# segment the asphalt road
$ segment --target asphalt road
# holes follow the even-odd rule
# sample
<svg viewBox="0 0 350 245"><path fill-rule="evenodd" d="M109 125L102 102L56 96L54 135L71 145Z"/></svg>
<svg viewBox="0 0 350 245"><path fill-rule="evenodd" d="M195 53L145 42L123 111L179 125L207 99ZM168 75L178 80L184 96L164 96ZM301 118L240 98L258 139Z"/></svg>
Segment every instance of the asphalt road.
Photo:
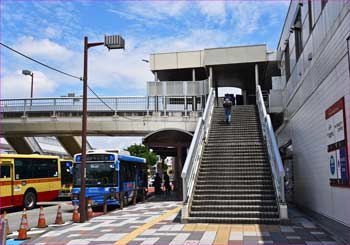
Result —
<svg viewBox="0 0 350 245"><path fill-rule="evenodd" d="M70 201L54 201L50 202L43 202L39 203L37 208L31 210L27 210L28 224L29 228L33 228L37 226L39 216L40 206L43 206L44 210L45 217L47 225L54 223L57 215L58 205L61 205L63 220L65 222L71 220L72 216L73 207ZM19 228L23 211L23 210L18 208L14 209L7 210L7 216L9 224L10 230L12 232L17 231Z"/></svg>

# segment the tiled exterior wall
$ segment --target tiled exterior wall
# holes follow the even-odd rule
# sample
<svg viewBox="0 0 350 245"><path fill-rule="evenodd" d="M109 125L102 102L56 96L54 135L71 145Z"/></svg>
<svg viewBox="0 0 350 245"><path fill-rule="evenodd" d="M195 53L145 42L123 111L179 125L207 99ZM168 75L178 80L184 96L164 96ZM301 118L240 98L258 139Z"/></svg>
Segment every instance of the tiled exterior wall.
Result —
<svg viewBox="0 0 350 245"><path fill-rule="evenodd" d="M345 96L345 104L348 144L350 144L350 83L349 64L347 52L347 38L350 34L350 1L329 1L321 13L320 1L314 1L314 20L317 21L310 36L308 27L303 28L303 52L297 62L292 61L293 57L291 52L291 76L283 92L284 98L284 112L289 120L278 133L278 141L280 146L292 139L294 152L295 201L300 205L322 214L328 217L350 226L350 188L329 186L329 163L327 151L327 126L325 118L325 110L341 98ZM307 18L307 1L301 8L303 27ZM312 52L312 60L308 60L308 54ZM348 157L350 152L348 147Z"/></svg>

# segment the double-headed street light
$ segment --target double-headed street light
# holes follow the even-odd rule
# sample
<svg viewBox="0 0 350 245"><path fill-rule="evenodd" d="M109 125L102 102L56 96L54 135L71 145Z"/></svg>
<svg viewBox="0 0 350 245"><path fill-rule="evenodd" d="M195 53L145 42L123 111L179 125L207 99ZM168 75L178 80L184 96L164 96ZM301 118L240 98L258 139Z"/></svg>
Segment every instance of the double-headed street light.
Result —
<svg viewBox="0 0 350 245"><path fill-rule="evenodd" d="M84 223L87 219L86 200L85 196L86 190L85 192L86 185L85 181L86 177L86 152L87 120L87 91L88 85L87 87L88 69L88 49L95 46L105 45L109 49L125 49L125 40L121 36L117 35L113 35L111 36L104 36L104 42L88 43L88 38L89 37L85 36L84 41L84 65L83 88L83 107L82 130L82 139L81 172L81 186L79 200L80 218L80 222Z"/></svg>
<svg viewBox="0 0 350 245"><path fill-rule="evenodd" d="M33 98L33 81L34 73L29 70L22 70L22 74L25 75L31 76L31 98Z"/></svg>

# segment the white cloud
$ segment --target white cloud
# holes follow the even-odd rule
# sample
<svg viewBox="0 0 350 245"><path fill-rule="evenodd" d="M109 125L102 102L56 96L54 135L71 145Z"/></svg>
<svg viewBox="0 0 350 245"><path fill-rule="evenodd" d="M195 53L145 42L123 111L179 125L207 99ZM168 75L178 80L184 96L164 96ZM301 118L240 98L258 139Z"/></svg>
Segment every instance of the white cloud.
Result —
<svg viewBox="0 0 350 245"><path fill-rule="evenodd" d="M56 38L61 35L61 30L58 29L50 26L49 25L46 29L45 27L44 34L47 38Z"/></svg>
<svg viewBox="0 0 350 245"><path fill-rule="evenodd" d="M157 1L153 2L134 2L128 5L128 12L129 12L143 18L148 19L159 19L157 20L163 19L169 17L176 17L182 15L183 15L186 10L187 3L184 1Z"/></svg>
<svg viewBox="0 0 350 245"><path fill-rule="evenodd" d="M225 22L226 16L226 9L225 2L223 1L200 1L197 3L201 13L209 17L211 21L218 21L222 24L226 23Z"/></svg>
<svg viewBox="0 0 350 245"><path fill-rule="evenodd" d="M20 38L16 41L15 49L16 49L30 56L43 57L47 59L62 61L62 60L66 60L72 57L73 53L73 52L69 50L65 47L57 43L53 42L48 39L34 39L33 37L29 36L25 36Z"/></svg>
<svg viewBox="0 0 350 245"><path fill-rule="evenodd" d="M20 70L6 75L1 78L1 98L30 98L31 84L31 77L22 75ZM45 74L40 71L33 71L34 75L33 90L34 97L52 96L57 86L54 81L50 80Z"/></svg>

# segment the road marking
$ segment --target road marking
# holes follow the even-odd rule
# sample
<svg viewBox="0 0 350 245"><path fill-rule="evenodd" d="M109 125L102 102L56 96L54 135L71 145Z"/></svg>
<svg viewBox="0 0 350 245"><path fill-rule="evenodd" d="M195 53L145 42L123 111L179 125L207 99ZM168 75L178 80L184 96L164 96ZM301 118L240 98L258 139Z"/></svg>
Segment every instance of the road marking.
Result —
<svg viewBox="0 0 350 245"><path fill-rule="evenodd" d="M179 206L160 216L141 226L124 237L118 241L113 244L114 245L123 245L128 243L154 225L168 217L176 213L181 210L181 206Z"/></svg>

